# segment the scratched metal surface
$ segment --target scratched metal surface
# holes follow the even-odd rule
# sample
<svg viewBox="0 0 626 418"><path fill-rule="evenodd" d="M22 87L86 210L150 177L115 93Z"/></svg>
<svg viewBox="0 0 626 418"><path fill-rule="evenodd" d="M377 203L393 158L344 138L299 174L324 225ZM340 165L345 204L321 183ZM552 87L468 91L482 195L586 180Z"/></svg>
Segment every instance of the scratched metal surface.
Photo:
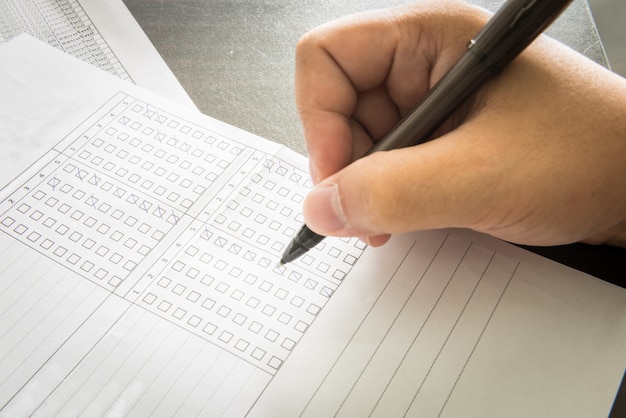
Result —
<svg viewBox="0 0 626 418"><path fill-rule="evenodd" d="M152 0L123 0L177 77L202 112L271 140L282 143L299 152L305 153L293 98L294 47L300 36L308 30L331 19L360 11L410 3L406 0L324 0L312 2L285 0L178 0L174 1ZM549 30L550 35L599 62L606 61L586 0L575 0ZM504 0L473 0L474 4L494 11Z"/></svg>

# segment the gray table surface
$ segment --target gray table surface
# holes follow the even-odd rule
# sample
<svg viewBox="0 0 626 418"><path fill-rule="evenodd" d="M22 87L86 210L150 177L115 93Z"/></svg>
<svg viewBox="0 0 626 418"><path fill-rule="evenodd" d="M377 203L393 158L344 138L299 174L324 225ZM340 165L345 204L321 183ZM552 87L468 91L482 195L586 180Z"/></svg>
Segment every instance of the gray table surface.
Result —
<svg viewBox="0 0 626 418"><path fill-rule="evenodd" d="M332 0L310 1L278 0L123 0L129 9L200 110L206 114L276 142L282 143L299 152L304 153L301 129L293 100L294 56L296 42L308 30L332 19L360 11L410 3L413 1L383 0ZM606 61L586 0L575 0L549 30L550 35L599 62ZM474 4L493 11L501 4L503 0L473 0Z"/></svg>
<svg viewBox="0 0 626 418"><path fill-rule="evenodd" d="M304 154L301 129L294 102L294 64L295 46L299 38L310 29L329 20L359 11L383 8L414 2L395 0L321 0L313 2L276 0L123 0L130 11L198 107L203 113L284 145ZM598 247L576 244L568 246L528 249L622 286L626 285L626 250L603 246ZM549 35L605 66L607 61L586 0L575 0L548 30ZM494 12L504 0L474 0L469 2Z"/></svg>

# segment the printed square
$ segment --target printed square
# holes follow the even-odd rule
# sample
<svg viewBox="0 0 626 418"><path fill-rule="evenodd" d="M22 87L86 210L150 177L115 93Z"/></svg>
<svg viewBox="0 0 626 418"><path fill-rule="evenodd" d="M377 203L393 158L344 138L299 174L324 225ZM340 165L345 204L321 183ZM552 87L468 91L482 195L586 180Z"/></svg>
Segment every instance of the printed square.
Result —
<svg viewBox="0 0 626 418"><path fill-rule="evenodd" d="M294 325L294 329L299 332L303 333L306 332L307 328L308 328L308 324L300 320Z"/></svg>
<svg viewBox="0 0 626 418"><path fill-rule="evenodd" d="M186 314L187 312L187 311L181 308L177 308L172 314L173 317L179 320L182 320Z"/></svg>
<svg viewBox="0 0 626 418"><path fill-rule="evenodd" d="M246 303L246 305L254 309L255 308L259 305L260 301L260 300L255 297L251 296Z"/></svg>
<svg viewBox="0 0 626 418"><path fill-rule="evenodd" d="M217 284L215 288L218 292L223 293L224 293L228 290L230 286L226 283L225 282L221 282Z"/></svg>
<svg viewBox="0 0 626 418"><path fill-rule="evenodd" d="M254 321L249 325L248 329L252 332L256 334L257 334L262 330L263 326L262 324L256 321Z"/></svg>
<svg viewBox="0 0 626 418"><path fill-rule="evenodd" d="M258 361L261 361L265 355L266 353L266 351L258 347L256 347L252 352L250 355L251 355L251 357Z"/></svg>
<svg viewBox="0 0 626 418"><path fill-rule="evenodd" d="M162 300L156 308L163 312L167 312L171 307L173 305L169 302L165 300Z"/></svg>
<svg viewBox="0 0 626 418"><path fill-rule="evenodd" d="M207 323L203 329L203 333L204 332L209 335L213 335L217 329L217 326L209 322L210 323Z"/></svg>
<svg viewBox="0 0 626 418"><path fill-rule="evenodd" d="M113 184L107 181L103 184L101 185L101 189L108 192L114 187Z"/></svg>
<svg viewBox="0 0 626 418"><path fill-rule="evenodd" d="M109 273L105 270L101 268L99 268L94 274L95 277L101 280L105 278L108 274Z"/></svg>
<svg viewBox="0 0 626 418"><path fill-rule="evenodd" d="M10 217L3 218L2 225L6 227L10 227L15 221L14 219ZM52 221L52 225L53 225L55 221L53 219ZM48 226L45 221L44 224L44 225ZM52 218L47 218L50 219Z"/></svg>
<svg viewBox="0 0 626 418"><path fill-rule="evenodd" d="M237 267L233 267L229 272L229 275L232 277L237 278L241 275L242 271L243 270Z"/></svg>
<svg viewBox="0 0 626 418"><path fill-rule="evenodd" d="M285 338L280 346L289 351L291 351L295 346L296 342L289 338Z"/></svg>
<svg viewBox="0 0 626 418"><path fill-rule="evenodd" d="M79 261L81 257L74 253L73 253L69 256L68 256L67 260L70 264L75 265Z"/></svg>
<svg viewBox="0 0 626 418"><path fill-rule="evenodd" d="M115 287L119 286L122 282L123 281L120 277L116 276L113 276L108 282L111 286Z"/></svg>
<svg viewBox="0 0 626 418"><path fill-rule="evenodd" d="M167 277L163 276L165 277L160 278L157 283L160 286L164 288L166 288L171 284L172 280Z"/></svg>
<svg viewBox="0 0 626 418"><path fill-rule="evenodd" d="M235 289L231 294L231 298L237 301L240 301L245 295L245 293L238 289Z"/></svg>
<svg viewBox="0 0 626 418"><path fill-rule="evenodd" d="M218 338L221 341L225 343L229 343L233 336L234 335L230 332L224 329Z"/></svg>
<svg viewBox="0 0 626 418"><path fill-rule="evenodd" d="M305 281L304 285L307 289L314 290L318 283L317 281L309 278Z"/></svg>
<svg viewBox="0 0 626 418"><path fill-rule="evenodd" d="M210 310L214 307L216 302L213 300L209 298L206 298L201 305L204 308L208 310Z"/></svg>
<svg viewBox="0 0 626 418"><path fill-rule="evenodd" d="M128 238L127 238L123 245L128 248L130 249L134 248L137 243L138 242L134 239L130 237Z"/></svg>
<svg viewBox="0 0 626 418"><path fill-rule="evenodd" d="M94 264L90 261L86 261L80 266L81 270L83 270L89 273L94 266Z"/></svg>
<svg viewBox="0 0 626 418"><path fill-rule="evenodd" d="M211 276L207 274L201 279L201 283L205 284L206 286L210 286L214 280L215 279Z"/></svg>
<svg viewBox="0 0 626 418"><path fill-rule="evenodd" d="M275 342L278 338L279 337L279 333L274 330L271 329L267 331L264 338L271 342Z"/></svg>
<svg viewBox="0 0 626 418"><path fill-rule="evenodd" d="M289 314L285 312L282 312L278 317L278 321L286 325L288 325L292 318L292 315Z"/></svg>
<svg viewBox="0 0 626 418"><path fill-rule="evenodd" d="M290 280L297 283L302 278L302 274L296 271L291 271L288 276L289 280Z"/></svg>
<svg viewBox="0 0 626 418"><path fill-rule="evenodd" d="M340 281L344 279L347 273L339 269L337 269L332 275L332 277Z"/></svg>
<svg viewBox="0 0 626 418"><path fill-rule="evenodd" d="M239 339L235 345L235 348L243 352L244 351L248 348L249 344L250 343L242 339Z"/></svg>
<svg viewBox="0 0 626 418"><path fill-rule="evenodd" d="M244 282L250 285L253 285L256 281L258 278L257 276L250 274L248 274L244 280Z"/></svg>
<svg viewBox="0 0 626 418"><path fill-rule="evenodd" d="M43 248L47 250L49 250L54 244L54 242L48 239L46 239L39 245Z"/></svg>
<svg viewBox="0 0 626 418"><path fill-rule="evenodd" d="M153 293L149 293L145 295L143 299L144 302L150 305L155 302L157 298L156 295L152 294Z"/></svg>
<svg viewBox="0 0 626 418"><path fill-rule="evenodd" d="M240 313L238 313L233 317L232 321L238 325L243 325L247 319L248 318L244 315Z"/></svg>
<svg viewBox="0 0 626 418"><path fill-rule="evenodd" d="M61 213L66 214L71 208L70 206L64 203L56 209Z"/></svg>
<svg viewBox="0 0 626 418"><path fill-rule="evenodd" d="M39 200L43 199L46 195L46 193L40 190L38 190L33 194L33 198L37 200Z"/></svg>
<svg viewBox="0 0 626 418"><path fill-rule="evenodd" d="M177 272L181 272L185 267L185 263L179 260L178 260L172 265L171 269Z"/></svg>
<svg viewBox="0 0 626 418"><path fill-rule="evenodd" d="M266 304L261 311L264 314L268 316L272 316L276 311L276 309L274 306L267 304Z"/></svg>
<svg viewBox="0 0 626 418"><path fill-rule="evenodd" d="M140 255L145 256L150 252L151 248L145 245L142 245L137 251Z"/></svg>
<svg viewBox="0 0 626 418"><path fill-rule="evenodd" d="M275 295L278 299L283 300L288 296L288 291L282 288L279 288L275 293Z"/></svg>
<svg viewBox="0 0 626 418"><path fill-rule="evenodd" d="M183 285L181 284L177 284L173 287L172 292L177 295L182 295L182 294L186 289L187 288Z"/></svg>
<svg viewBox="0 0 626 418"><path fill-rule="evenodd" d="M320 291L320 294L325 297L329 297L332 296L333 290L330 288L326 286L323 286Z"/></svg>
<svg viewBox="0 0 626 418"><path fill-rule="evenodd" d="M201 318L195 315L192 315L190 319L186 323L193 327L197 327L201 322Z"/></svg>
<svg viewBox="0 0 626 418"><path fill-rule="evenodd" d="M96 219L92 217L89 217L83 222L85 226L92 227L97 223L97 221Z"/></svg>
<svg viewBox="0 0 626 418"><path fill-rule="evenodd" d="M201 294L196 291L191 291L187 297L187 301L188 300L195 303L200 298Z"/></svg>
<svg viewBox="0 0 626 418"><path fill-rule="evenodd" d="M74 231L69 237L70 240L74 242L78 242L82 237L82 234L78 233L80 232Z"/></svg>
<svg viewBox="0 0 626 418"><path fill-rule="evenodd" d="M302 297L295 295L290 302L290 304L298 308L302 307L304 300Z"/></svg>
<svg viewBox="0 0 626 418"><path fill-rule="evenodd" d="M324 262L320 262L317 267L317 270L323 273L327 273L330 267L330 265Z"/></svg>
<svg viewBox="0 0 626 418"><path fill-rule="evenodd" d="M282 225L280 222L276 221L271 221L269 225L268 224L269 229L276 231L278 231Z"/></svg>
<svg viewBox="0 0 626 418"><path fill-rule="evenodd" d="M259 289L265 292L268 292L272 289L273 285L273 284L267 281L263 281L259 286Z"/></svg>
<svg viewBox="0 0 626 418"><path fill-rule="evenodd" d="M194 256L196 255L199 250L198 248L192 245L190 245L185 251L186 254L193 257Z"/></svg>
<svg viewBox="0 0 626 418"><path fill-rule="evenodd" d="M197 268L193 267L192 267L187 271L186 276L192 279L195 279L200 272Z"/></svg>
<svg viewBox="0 0 626 418"><path fill-rule="evenodd" d="M265 268L269 267L271 265L271 261L268 258L262 257L257 264L262 267Z"/></svg>
<svg viewBox="0 0 626 418"><path fill-rule="evenodd" d="M320 312L321 308L318 306L312 303L312 305L311 303L307 309L307 312L315 316Z"/></svg>

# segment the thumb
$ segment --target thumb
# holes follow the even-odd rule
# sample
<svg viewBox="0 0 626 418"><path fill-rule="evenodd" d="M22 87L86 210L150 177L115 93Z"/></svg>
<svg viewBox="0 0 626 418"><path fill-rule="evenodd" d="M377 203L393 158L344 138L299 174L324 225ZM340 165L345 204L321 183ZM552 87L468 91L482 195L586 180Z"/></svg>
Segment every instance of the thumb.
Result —
<svg viewBox="0 0 626 418"><path fill-rule="evenodd" d="M485 207L477 197L484 196L484 192L472 193L477 190L485 191L484 177L475 167L469 168L467 156L459 155L458 147L441 138L415 147L383 152L378 152L358 160L321 182L309 193L304 202L303 211L306 224L317 233L325 235L369 237L425 229L471 226ZM378 237L378 241L381 245L385 240Z"/></svg>

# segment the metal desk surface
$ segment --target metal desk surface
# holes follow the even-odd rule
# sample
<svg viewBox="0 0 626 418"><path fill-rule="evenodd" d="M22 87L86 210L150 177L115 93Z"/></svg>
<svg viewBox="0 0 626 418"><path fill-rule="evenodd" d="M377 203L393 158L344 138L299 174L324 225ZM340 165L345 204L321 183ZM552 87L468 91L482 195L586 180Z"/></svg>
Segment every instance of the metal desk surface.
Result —
<svg viewBox="0 0 626 418"><path fill-rule="evenodd" d="M304 153L300 124L295 108L293 87L295 46L300 36L312 28L329 20L355 12L411 3L413 1L387 0L322 0L314 2L279 0L181 0L165 2L161 0L124 0L126 5L198 107L203 113ZM624 286L626 275L626 250L603 247L594 248L578 245L543 249L530 249L571 266ZM575 0L548 31L549 35L602 64L607 61L586 0ZM503 0L471 0L472 3L492 11L496 10Z"/></svg>

